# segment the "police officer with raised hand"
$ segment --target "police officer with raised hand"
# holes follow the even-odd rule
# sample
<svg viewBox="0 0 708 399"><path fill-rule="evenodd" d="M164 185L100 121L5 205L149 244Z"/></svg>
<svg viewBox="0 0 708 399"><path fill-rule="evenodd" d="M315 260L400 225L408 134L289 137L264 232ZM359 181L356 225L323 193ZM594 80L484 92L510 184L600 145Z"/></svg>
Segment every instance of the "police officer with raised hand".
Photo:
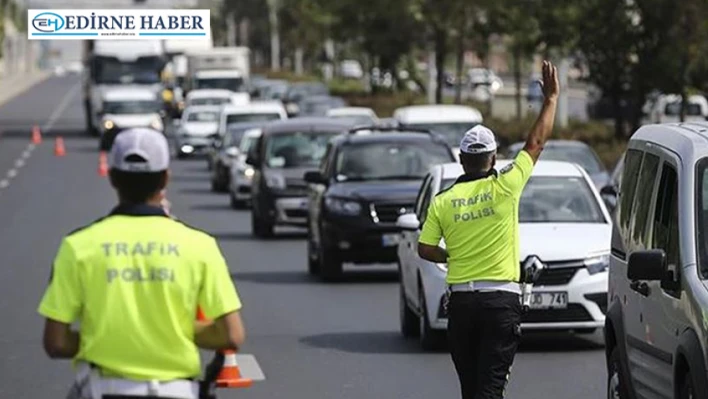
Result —
<svg viewBox="0 0 708 399"><path fill-rule="evenodd" d="M419 240L418 252L420 257L432 262L448 264L447 283L449 287L448 322L448 342L451 354L460 382L463 399L499 399L504 397L506 386L521 334L520 326L522 312L520 278L520 267L518 214L520 197L545 144L553 130L559 86L556 67L549 62L544 62L541 84L544 96L542 109L527 138L525 146L512 163L497 172L494 168L497 148L495 136L491 130L481 125L476 126L466 133L460 144L460 159L464 172L450 188L439 193L431 203ZM445 249L439 245L444 238Z"/></svg>
<svg viewBox="0 0 708 399"><path fill-rule="evenodd" d="M164 192L169 176L169 147L164 135L151 129L131 129L117 136L109 155L110 181L118 194L119 204L106 216L64 237L53 264L51 280L39 306L39 313L46 318L43 341L46 353L52 358L73 358L77 364L77 375L68 398L85 399L150 398L197 399L199 394L198 379L201 369L198 349L236 349L244 342L245 332L239 313L241 303L220 250L215 239L168 216L164 209ZM198 306L211 322L195 322ZM76 321L80 326L77 332L71 327Z"/></svg>

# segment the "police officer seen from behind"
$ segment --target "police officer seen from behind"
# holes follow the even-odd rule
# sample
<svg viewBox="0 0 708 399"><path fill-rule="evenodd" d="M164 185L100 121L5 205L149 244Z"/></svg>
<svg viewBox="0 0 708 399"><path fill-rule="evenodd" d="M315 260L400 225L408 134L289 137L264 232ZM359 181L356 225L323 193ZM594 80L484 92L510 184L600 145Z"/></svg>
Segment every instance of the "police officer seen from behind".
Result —
<svg viewBox="0 0 708 399"><path fill-rule="evenodd" d="M167 140L161 133L148 129L131 129L118 135L109 155L110 181L117 192L119 203L108 215L64 237L53 264L52 277L39 307L39 313L46 318L44 333L44 349L51 358L73 358L78 365L76 379L69 397L78 399L145 398L172 398L197 399L198 393L197 378L202 374L198 349L237 349L244 341L244 329L239 313L241 302L230 277L226 264L215 239L168 216L160 206L169 176L169 152ZM195 322L198 306L211 322ZM71 328L73 322L81 324L77 332Z"/></svg>
<svg viewBox="0 0 708 399"><path fill-rule="evenodd" d="M520 197L553 127L559 86L556 69L550 62L544 62L542 84L544 102L539 116L528 136L525 146L512 163L497 173L494 169L497 145L494 134L488 128L478 125L467 132L460 144L460 159L464 172L450 188L439 193L431 204L420 235L418 252L420 257L432 262L448 264L447 281L451 291L448 309L448 341L452 357L460 382L463 399L502 399L520 338L521 306L518 211ZM444 239L445 249L440 247L440 240Z"/></svg>

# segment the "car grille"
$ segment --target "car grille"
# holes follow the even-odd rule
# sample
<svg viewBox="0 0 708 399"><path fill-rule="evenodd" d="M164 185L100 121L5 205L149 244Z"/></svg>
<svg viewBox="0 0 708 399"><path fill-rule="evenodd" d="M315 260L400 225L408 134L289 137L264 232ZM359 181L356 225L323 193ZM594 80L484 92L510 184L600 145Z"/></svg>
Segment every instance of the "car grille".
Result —
<svg viewBox="0 0 708 399"><path fill-rule="evenodd" d="M309 215L307 210L293 209L284 210L287 217L292 218L305 218Z"/></svg>
<svg viewBox="0 0 708 399"><path fill-rule="evenodd" d="M545 286L564 285L570 282L580 268L584 267L582 261L563 261L561 262L546 262L547 268L542 271L538 280L533 284L539 286Z"/></svg>
<svg viewBox="0 0 708 399"><path fill-rule="evenodd" d="M307 187L308 189L307 183L300 179L286 179L286 187L285 191L288 196L307 196L308 192Z"/></svg>
<svg viewBox="0 0 708 399"><path fill-rule="evenodd" d="M395 223L401 214L412 212L414 206L410 203L383 203L379 204L371 204L370 206L372 219L377 223Z"/></svg>
<svg viewBox="0 0 708 399"><path fill-rule="evenodd" d="M530 309L527 313L522 316L522 323L566 322L574 322L593 321L592 317L582 305L578 304L569 304L566 309Z"/></svg>

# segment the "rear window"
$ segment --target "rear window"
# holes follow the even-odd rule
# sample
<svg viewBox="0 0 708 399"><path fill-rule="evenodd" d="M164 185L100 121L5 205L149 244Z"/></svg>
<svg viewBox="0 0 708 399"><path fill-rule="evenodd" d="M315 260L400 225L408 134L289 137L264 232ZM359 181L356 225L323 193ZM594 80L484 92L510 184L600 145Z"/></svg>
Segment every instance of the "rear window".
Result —
<svg viewBox="0 0 708 399"><path fill-rule="evenodd" d="M238 123L251 122L265 122L277 120L281 119L281 115L277 113L254 113L252 114L231 114L227 116L226 124Z"/></svg>

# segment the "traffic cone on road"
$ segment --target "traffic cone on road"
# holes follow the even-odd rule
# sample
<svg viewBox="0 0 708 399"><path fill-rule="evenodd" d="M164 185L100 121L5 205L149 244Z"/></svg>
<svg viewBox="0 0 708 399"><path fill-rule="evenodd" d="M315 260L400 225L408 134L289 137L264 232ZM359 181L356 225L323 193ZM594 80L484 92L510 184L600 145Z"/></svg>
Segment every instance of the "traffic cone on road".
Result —
<svg viewBox="0 0 708 399"><path fill-rule="evenodd" d="M42 141L41 134L39 126L35 125L34 125L32 129L31 140L33 144L40 144Z"/></svg>
<svg viewBox="0 0 708 399"><path fill-rule="evenodd" d="M108 176L108 168L107 157L106 153L102 151L99 155L99 159L98 172L99 176L104 177Z"/></svg>
<svg viewBox="0 0 708 399"><path fill-rule="evenodd" d="M62 157L66 155L66 153L63 138L60 136L55 139L55 145L54 152L55 156L60 157Z"/></svg>
<svg viewBox="0 0 708 399"><path fill-rule="evenodd" d="M216 386L222 388L244 388L252 386L254 380L242 377L236 358L236 352L232 350L222 350L216 358L223 356L223 365L216 378ZM197 308L197 320L202 321L208 320L200 308Z"/></svg>

